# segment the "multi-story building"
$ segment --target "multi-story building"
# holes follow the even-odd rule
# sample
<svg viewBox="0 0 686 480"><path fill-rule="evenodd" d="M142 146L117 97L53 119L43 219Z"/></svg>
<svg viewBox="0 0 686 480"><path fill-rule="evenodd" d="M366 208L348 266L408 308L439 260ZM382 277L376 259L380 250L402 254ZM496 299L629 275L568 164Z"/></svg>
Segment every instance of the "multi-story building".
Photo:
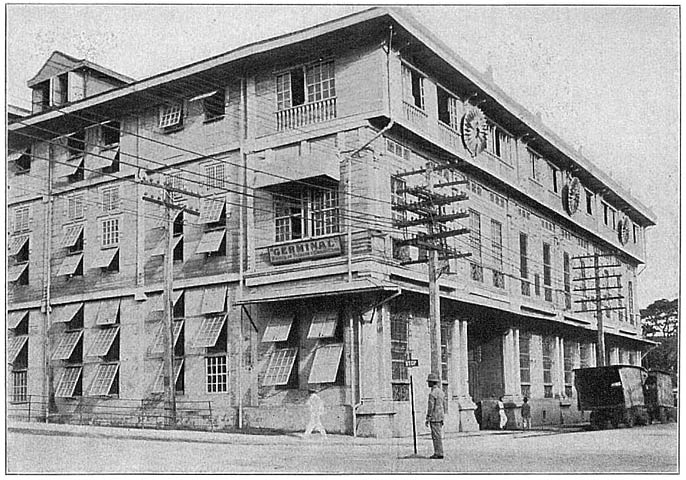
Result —
<svg viewBox="0 0 686 480"><path fill-rule="evenodd" d="M393 9L375 8L285 36L267 40L136 82L96 65L55 53L32 82L33 112L9 125L8 401L17 408L31 397L51 398L52 414L66 421L86 403L93 414L132 400L148 405L162 399L164 257L167 226L165 206L142 199L163 196L156 184L176 186L173 201L188 208L173 218L173 302L176 397L179 402L210 402L215 425L303 429L308 387L316 386L326 404L325 426L329 431L385 436L411 433L410 378L419 379L414 389L418 407L426 401L424 382L431 364L426 250L402 242L424 227L397 227L415 216L403 209L412 187L424 185L424 176L404 174L434 166L439 177L468 183L451 187L468 199L449 206L466 217L445 227L470 229L468 234L448 238L447 246L472 255L441 261L441 376L447 396L447 431L475 430L474 403L481 401L485 418L494 399L504 396L510 427L516 426L523 396L529 396L535 424L578 420L572 368L595 365L597 332L591 280L579 281L595 252L612 255L611 267L601 269L606 310L602 311L609 362L640 364L643 341L635 305L636 267L645 261L645 229L656 222L647 208L406 14ZM406 359L418 359L418 367L407 368Z"/></svg>

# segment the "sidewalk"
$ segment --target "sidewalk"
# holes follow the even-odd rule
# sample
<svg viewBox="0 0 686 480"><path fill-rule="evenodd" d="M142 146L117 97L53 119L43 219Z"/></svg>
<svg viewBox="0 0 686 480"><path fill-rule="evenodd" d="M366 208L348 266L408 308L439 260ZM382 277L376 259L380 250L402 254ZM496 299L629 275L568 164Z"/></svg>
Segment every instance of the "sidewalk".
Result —
<svg viewBox="0 0 686 480"><path fill-rule="evenodd" d="M377 438L355 437L348 435L328 434L326 439L322 439L319 434L314 434L309 438L304 438L301 432L264 433L260 434L250 433L216 432L189 430L163 430L64 424L10 421L6 425L7 432L12 432L45 435L70 436L101 438L128 439L221 444L272 445L302 444L304 442L325 442L329 445L345 445L350 446L361 445L412 445L413 437L391 438ZM472 432L449 433L444 436L446 440L468 437L481 437L507 435L518 437L548 435L581 428L578 424L577 426L559 426L542 429L538 428L527 431L515 430L484 430ZM429 433L418 435L418 438L429 437Z"/></svg>

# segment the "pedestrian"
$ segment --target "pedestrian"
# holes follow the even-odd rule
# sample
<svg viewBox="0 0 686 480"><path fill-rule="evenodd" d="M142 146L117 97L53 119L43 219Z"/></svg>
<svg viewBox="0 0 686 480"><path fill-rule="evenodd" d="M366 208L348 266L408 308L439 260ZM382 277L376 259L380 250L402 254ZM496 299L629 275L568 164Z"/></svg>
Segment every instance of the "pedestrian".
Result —
<svg viewBox="0 0 686 480"><path fill-rule="evenodd" d="M500 430L503 430L505 426L507 423L507 417L505 413L505 410L503 401L503 397L501 396L498 401L497 403L497 407L499 412L499 424Z"/></svg>
<svg viewBox="0 0 686 480"><path fill-rule="evenodd" d="M303 436L309 437L315 428L320 432L322 438L326 438L326 432L321 422L321 418L324 408L324 403L317 393L317 389L310 388L309 391L310 395L306 403L310 410L310 418Z"/></svg>
<svg viewBox="0 0 686 480"><path fill-rule="evenodd" d="M523 404L521 410L523 426L523 430L527 430L531 429L531 408L527 397L523 397Z"/></svg>
<svg viewBox="0 0 686 480"><path fill-rule="evenodd" d="M439 380L438 375L431 372L428 376L427 381L430 391L428 398L428 405L425 426L430 427L434 451L434 454L428 458L435 459L443 459L444 455L442 437L442 431L444 419L444 394L439 384Z"/></svg>

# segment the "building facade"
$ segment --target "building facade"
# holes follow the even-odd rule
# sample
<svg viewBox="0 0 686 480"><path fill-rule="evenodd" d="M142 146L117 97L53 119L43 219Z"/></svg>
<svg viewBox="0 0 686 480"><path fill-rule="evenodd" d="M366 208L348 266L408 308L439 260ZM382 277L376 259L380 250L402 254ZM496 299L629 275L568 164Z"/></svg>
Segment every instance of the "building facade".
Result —
<svg viewBox="0 0 686 480"><path fill-rule="evenodd" d="M639 365L648 343L643 341L634 296L637 266L645 262L645 229L656 222L650 211L402 11L375 8L293 34L255 44L138 82L56 51L32 82L34 112L8 125L8 403L18 416L33 397L55 420L70 421L135 404L118 421L144 421L142 411L164 403L164 261L168 234L172 236L174 376L179 422L221 428L252 427L297 430L305 428L307 388L316 386L327 407L323 425L330 431L375 436L411 435L410 392L423 407L431 359L426 251L410 241L425 230L408 208L412 190L425 186L427 164L458 200L444 207L458 218L441 225L465 234L446 238L445 247L470 255L440 260L441 377L447 396L447 432L476 430L475 404L482 401L483 425L488 425L494 402L504 396L510 429L519 426L522 397L530 397L534 425L578 421L572 369L596 364L597 321L593 294L601 287L607 362ZM164 202L174 202L172 225L169 230ZM187 412L209 410L202 419Z"/></svg>

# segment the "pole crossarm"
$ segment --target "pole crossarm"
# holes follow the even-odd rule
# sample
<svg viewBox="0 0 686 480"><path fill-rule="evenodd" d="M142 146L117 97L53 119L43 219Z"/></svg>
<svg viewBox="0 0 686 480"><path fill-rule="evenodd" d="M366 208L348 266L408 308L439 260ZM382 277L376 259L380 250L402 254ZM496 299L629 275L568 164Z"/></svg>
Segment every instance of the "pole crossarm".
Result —
<svg viewBox="0 0 686 480"><path fill-rule="evenodd" d="M605 307L601 309L602 311L619 310L623 310L627 307ZM575 310L574 313L588 313L592 312L595 313L597 309L593 309L589 310L587 309L585 310Z"/></svg>
<svg viewBox="0 0 686 480"><path fill-rule="evenodd" d="M402 221L395 221L393 225L399 228L404 228L421 225L425 225L432 222L446 222L469 217L469 213L467 211L463 211L454 214L438 215L431 218L419 218L414 220Z"/></svg>
<svg viewBox="0 0 686 480"><path fill-rule="evenodd" d="M583 270L596 268L592 265L587 265L589 266L576 266L572 268L575 270ZM612 264L610 265L601 265L598 267L603 268L619 268L623 266L619 264Z"/></svg>
<svg viewBox="0 0 686 480"><path fill-rule="evenodd" d="M181 210L187 213L195 216L199 216L201 212L195 211L197 210L190 209L184 206L178 205L168 202L151 197L143 196L142 200L146 201L166 207L172 209Z"/></svg>
<svg viewBox="0 0 686 480"><path fill-rule="evenodd" d="M621 300L625 298L624 296L616 296L612 297L590 298L583 300L576 300L573 302L577 303L592 302L600 301L604 301Z"/></svg>
<svg viewBox="0 0 686 480"><path fill-rule="evenodd" d="M594 291L596 291L595 290L594 286L589 288L576 288L572 290L575 292ZM620 285L616 285L618 286L612 286L600 287L605 290L614 289L621 289L624 287Z"/></svg>

